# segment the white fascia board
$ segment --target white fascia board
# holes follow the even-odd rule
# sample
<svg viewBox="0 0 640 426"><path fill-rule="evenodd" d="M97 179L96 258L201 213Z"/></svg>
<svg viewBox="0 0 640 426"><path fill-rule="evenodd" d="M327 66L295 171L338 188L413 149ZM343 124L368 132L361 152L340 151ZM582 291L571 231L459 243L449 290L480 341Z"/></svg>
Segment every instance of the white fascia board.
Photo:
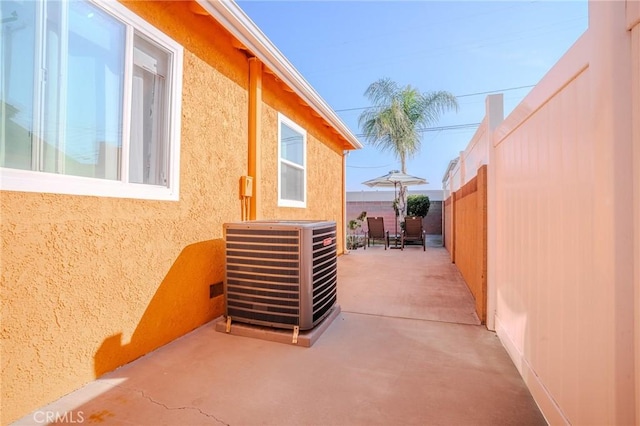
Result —
<svg viewBox="0 0 640 426"><path fill-rule="evenodd" d="M457 166L459 161L459 157L455 158L449 162L448 166L443 176L442 181L444 184L448 180L450 176L449 175L452 170Z"/></svg>
<svg viewBox="0 0 640 426"><path fill-rule="evenodd" d="M236 3L231 0L196 0L205 10L219 22L251 52L267 66L279 78L287 85L324 119L334 127L351 145L355 149L361 149L363 145L326 102L305 79Z"/></svg>

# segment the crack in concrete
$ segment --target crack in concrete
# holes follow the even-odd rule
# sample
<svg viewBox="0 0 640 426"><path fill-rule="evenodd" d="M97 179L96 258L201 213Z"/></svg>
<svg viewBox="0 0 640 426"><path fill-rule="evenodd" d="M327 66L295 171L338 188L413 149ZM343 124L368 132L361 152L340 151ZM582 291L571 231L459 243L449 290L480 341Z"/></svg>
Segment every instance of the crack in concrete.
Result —
<svg viewBox="0 0 640 426"><path fill-rule="evenodd" d="M205 412L199 408L195 407L186 406L180 407L171 407L154 399L150 396L146 394L143 390L127 388L123 386L118 386L119 387L131 391L139 393L143 398L154 404L162 407L168 410L193 410L197 411L202 415L212 419L221 424L225 426L230 426L230 424L226 423L212 414Z"/></svg>

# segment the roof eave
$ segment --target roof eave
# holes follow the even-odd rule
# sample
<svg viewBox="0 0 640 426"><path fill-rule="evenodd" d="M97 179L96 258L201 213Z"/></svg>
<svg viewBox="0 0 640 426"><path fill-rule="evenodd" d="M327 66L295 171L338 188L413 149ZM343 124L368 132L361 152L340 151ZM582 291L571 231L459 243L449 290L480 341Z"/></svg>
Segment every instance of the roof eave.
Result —
<svg viewBox="0 0 640 426"><path fill-rule="evenodd" d="M259 59L281 80L287 85L308 105L313 109L347 141L351 149L361 149L363 145L331 108L285 57L234 1L226 0L196 0L205 10L219 22L253 54Z"/></svg>

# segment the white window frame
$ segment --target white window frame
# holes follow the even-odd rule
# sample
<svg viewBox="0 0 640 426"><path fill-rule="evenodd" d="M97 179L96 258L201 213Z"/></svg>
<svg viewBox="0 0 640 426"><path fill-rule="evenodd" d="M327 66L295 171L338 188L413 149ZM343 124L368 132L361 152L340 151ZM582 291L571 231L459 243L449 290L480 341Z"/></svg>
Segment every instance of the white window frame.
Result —
<svg viewBox="0 0 640 426"><path fill-rule="evenodd" d="M105 0L86 0L107 12L128 26L127 37L124 85L122 130L123 134L122 149L122 165L121 180L112 180L0 167L0 190L109 197L175 201L179 200L181 106L183 71L183 47L168 36L117 2ZM167 186L132 183L127 182L128 174L129 143L128 136L131 125L131 91L133 75L131 62L133 53L133 29L158 44L172 55L167 78L169 101L167 106L168 150L169 157Z"/></svg>
<svg viewBox="0 0 640 426"><path fill-rule="evenodd" d="M287 207L306 208L307 192L307 134L306 130L290 119L282 114L278 113L278 167L278 206ZM281 145L281 132L282 124L285 124L302 135L303 141L303 164L302 168L303 172L303 201L296 200L284 199L282 196L282 185L281 176L282 163L288 163L298 167L299 165L290 162L282 158Z"/></svg>

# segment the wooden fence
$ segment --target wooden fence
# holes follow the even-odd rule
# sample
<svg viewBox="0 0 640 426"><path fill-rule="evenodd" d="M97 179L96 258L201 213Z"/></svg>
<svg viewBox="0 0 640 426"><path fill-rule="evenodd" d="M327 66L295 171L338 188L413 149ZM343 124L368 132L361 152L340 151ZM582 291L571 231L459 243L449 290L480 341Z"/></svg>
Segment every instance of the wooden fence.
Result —
<svg viewBox="0 0 640 426"><path fill-rule="evenodd" d="M477 175L449 197L445 202L445 234L444 241L453 261L457 265L475 300L476 312L482 323L486 323L487 305L487 166L483 165L478 170Z"/></svg>

